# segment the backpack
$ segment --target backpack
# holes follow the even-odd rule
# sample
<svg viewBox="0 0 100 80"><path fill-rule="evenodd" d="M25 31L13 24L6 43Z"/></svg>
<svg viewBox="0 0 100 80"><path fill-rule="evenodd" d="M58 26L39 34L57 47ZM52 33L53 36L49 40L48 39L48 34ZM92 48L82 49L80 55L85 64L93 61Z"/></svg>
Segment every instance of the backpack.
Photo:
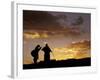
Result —
<svg viewBox="0 0 100 80"><path fill-rule="evenodd" d="M35 50L32 50L31 55L32 56L34 57L35 55Z"/></svg>

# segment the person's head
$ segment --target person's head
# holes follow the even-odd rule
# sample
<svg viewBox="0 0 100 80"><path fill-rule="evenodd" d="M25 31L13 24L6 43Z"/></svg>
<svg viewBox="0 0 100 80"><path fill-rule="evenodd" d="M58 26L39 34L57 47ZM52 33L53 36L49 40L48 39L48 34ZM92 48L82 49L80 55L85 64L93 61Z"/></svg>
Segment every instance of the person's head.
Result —
<svg viewBox="0 0 100 80"><path fill-rule="evenodd" d="M48 46L48 44L45 44L45 46Z"/></svg>
<svg viewBox="0 0 100 80"><path fill-rule="evenodd" d="M40 47L40 45L37 45L35 49Z"/></svg>
<svg viewBox="0 0 100 80"><path fill-rule="evenodd" d="M40 47L40 45L37 45L37 47Z"/></svg>
<svg viewBox="0 0 100 80"><path fill-rule="evenodd" d="M48 46L47 42L44 42L45 46Z"/></svg>

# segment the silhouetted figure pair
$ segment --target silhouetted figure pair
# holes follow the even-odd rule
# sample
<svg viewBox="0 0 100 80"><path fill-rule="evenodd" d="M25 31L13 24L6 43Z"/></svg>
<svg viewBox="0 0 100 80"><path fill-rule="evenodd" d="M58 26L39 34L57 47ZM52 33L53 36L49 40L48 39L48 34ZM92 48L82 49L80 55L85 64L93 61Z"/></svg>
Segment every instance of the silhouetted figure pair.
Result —
<svg viewBox="0 0 100 80"><path fill-rule="evenodd" d="M43 52L44 50L44 60L45 62L49 62L50 60L50 52L52 52L47 43L42 49L41 48L40 45L37 45L34 50L32 50L31 54L33 58L34 63L36 64L38 59L38 54L40 50L41 49Z"/></svg>

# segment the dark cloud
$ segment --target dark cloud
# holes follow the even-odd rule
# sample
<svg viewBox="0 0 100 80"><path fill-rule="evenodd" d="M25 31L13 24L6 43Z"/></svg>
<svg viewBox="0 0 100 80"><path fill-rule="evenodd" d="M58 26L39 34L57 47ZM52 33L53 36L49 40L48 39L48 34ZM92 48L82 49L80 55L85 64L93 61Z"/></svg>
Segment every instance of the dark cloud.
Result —
<svg viewBox="0 0 100 80"><path fill-rule="evenodd" d="M24 10L23 13L23 23L24 29L41 29L46 30L50 29L48 30L55 29L61 29L62 28L58 22L56 20L57 18L56 17L52 15L47 12L43 11L28 11Z"/></svg>
<svg viewBox="0 0 100 80"><path fill-rule="evenodd" d="M26 30L34 30L32 31L36 30L38 33L42 33L40 32L45 33L43 32L48 31L47 34L49 33L52 34L52 33L56 34L60 34L61 32L61 34L70 35L68 34L73 35L79 35L80 33L84 34L82 33L89 33L90 35L90 14L86 13L79 13L63 12L57 12L41 11L35 11L27 10L23 10L23 29Z"/></svg>
<svg viewBox="0 0 100 80"><path fill-rule="evenodd" d="M75 20L75 22L71 24L73 25L80 25L84 23L84 19L80 16Z"/></svg>

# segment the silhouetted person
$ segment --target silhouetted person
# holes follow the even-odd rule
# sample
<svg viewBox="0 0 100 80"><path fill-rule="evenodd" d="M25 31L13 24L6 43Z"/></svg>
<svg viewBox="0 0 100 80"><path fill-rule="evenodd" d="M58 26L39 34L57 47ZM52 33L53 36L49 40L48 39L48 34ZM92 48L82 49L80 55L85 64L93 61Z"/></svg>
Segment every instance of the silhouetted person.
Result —
<svg viewBox="0 0 100 80"><path fill-rule="evenodd" d="M38 52L39 52L41 48L40 45L37 45L34 50L32 50L31 54L33 58L34 63L36 64L38 59Z"/></svg>
<svg viewBox="0 0 100 80"><path fill-rule="evenodd" d="M47 43L45 46L45 47L42 48L42 49L44 52L44 60L45 62L49 62L50 60L50 52L52 52Z"/></svg>

